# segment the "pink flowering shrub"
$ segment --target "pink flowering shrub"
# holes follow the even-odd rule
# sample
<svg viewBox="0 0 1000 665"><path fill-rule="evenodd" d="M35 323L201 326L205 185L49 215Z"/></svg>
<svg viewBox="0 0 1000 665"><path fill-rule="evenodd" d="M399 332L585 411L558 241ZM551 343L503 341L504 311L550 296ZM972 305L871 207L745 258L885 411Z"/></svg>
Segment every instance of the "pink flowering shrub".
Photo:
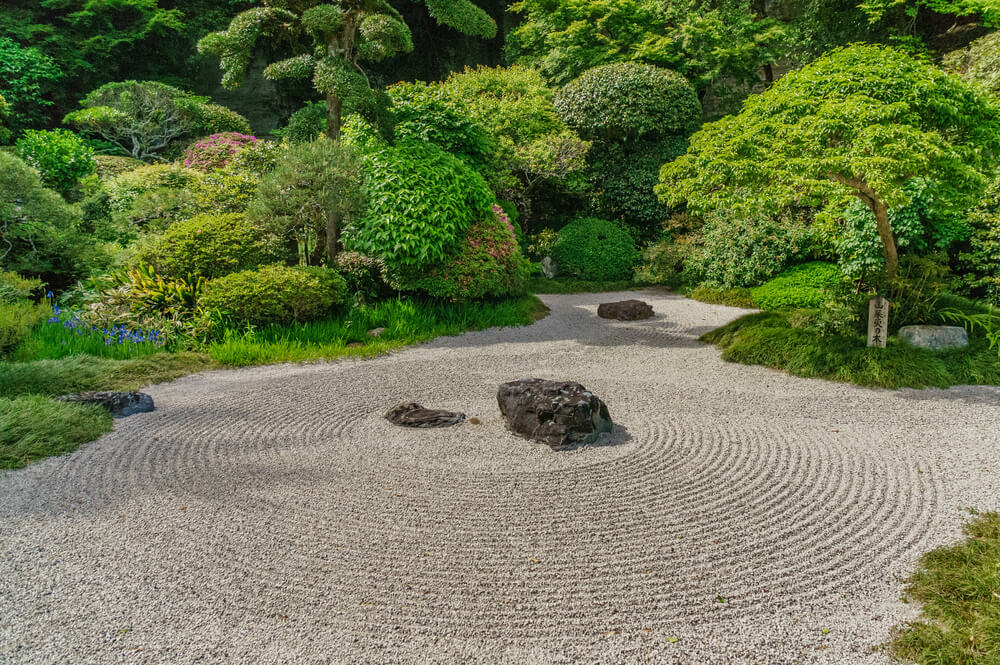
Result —
<svg viewBox="0 0 1000 665"><path fill-rule="evenodd" d="M213 134L194 143L186 151L184 157L184 166L208 172L223 168L239 152L245 147L258 143L259 139L251 135L231 132Z"/></svg>
<svg viewBox="0 0 1000 665"><path fill-rule="evenodd" d="M431 268L418 278L406 280L407 286L421 290L434 297L455 301L475 300L490 297L504 297L523 293L530 266L522 254L516 239L514 229L508 217L499 206L493 205L493 216L470 227L458 249L450 258Z"/></svg>

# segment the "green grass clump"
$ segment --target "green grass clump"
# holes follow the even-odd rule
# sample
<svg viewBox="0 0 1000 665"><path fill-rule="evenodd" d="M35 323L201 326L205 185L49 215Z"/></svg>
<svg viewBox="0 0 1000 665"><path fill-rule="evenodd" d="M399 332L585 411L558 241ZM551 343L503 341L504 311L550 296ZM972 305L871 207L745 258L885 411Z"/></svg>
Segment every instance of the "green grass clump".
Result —
<svg viewBox="0 0 1000 665"><path fill-rule="evenodd" d="M49 359L21 362L0 362L0 397L10 397L29 394L53 396L88 390L136 390L148 384L168 381L192 373L218 367L207 355L190 352L169 353L162 352L158 354L123 360L82 355L58 359Z"/></svg>
<svg viewBox="0 0 1000 665"><path fill-rule="evenodd" d="M892 650L897 657L923 665L994 665L1000 662L1000 513L982 514L965 526L966 540L956 545L931 551L922 557L918 570L910 579L907 596L923 604L922 617L903 628L893 641Z"/></svg>
<svg viewBox="0 0 1000 665"><path fill-rule="evenodd" d="M719 346L726 361L765 366L786 371L797 376L821 378L858 384L864 386L888 388L915 387L945 387L967 384L1000 385L1000 359L983 336L970 336L970 344L967 348L938 352L916 348L890 338L887 348L868 348L865 337L823 336L807 327L795 327L792 322L799 318L802 309L750 314L702 336L702 340Z"/></svg>
<svg viewBox="0 0 1000 665"><path fill-rule="evenodd" d="M12 469L24 467L34 460L73 451L82 444L95 439L112 429L112 415L101 406L61 403L38 395L29 395L10 399L0 398L0 469Z"/></svg>
<svg viewBox="0 0 1000 665"><path fill-rule="evenodd" d="M243 366L324 359L352 356L368 357L380 354L401 346L423 342L444 335L456 335L469 330L527 325L538 319L546 310L536 297L527 296L518 299L489 303L449 303L409 300L392 300L352 309L345 315L326 321L288 326L274 326L244 331L228 331L222 341L211 344L207 352L215 361L225 366ZM368 331L377 328L386 329L377 339L369 338Z"/></svg>
<svg viewBox="0 0 1000 665"><path fill-rule="evenodd" d="M754 308L755 306L750 290L745 288L717 288L706 285L700 285L691 291L688 295L691 299L710 304L714 304L745 308Z"/></svg>
<svg viewBox="0 0 1000 665"><path fill-rule="evenodd" d="M834 264L823 262L811 262L790 268L775 278L750 290L751 299L759 309L773 310L785 307L813 308L818 307L829 298L828 291L842 282L844 278L839 267Z"/></svg>

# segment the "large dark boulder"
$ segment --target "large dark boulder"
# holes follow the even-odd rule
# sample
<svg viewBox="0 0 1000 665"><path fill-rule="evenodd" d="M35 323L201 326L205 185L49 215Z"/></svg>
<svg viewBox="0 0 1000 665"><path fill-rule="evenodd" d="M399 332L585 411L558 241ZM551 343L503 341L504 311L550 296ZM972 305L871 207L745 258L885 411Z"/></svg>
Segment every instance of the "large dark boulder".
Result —
<svg viewBox="0 0 1000 665"><path fill-rule="evenodd" d="M418 428L432 428L453 426L464 422L466 418L465 413L426 409L418 404L410 402L396 405L383 416L392 423L400 426Z"/></svg>
<svg viewBox="0 0 1000 665"><path fill-rule="evenodd" d="M618 302L600 304L598 308L598 316L602 318L628 321L646 319L650 318L654 316L653 308L648 304L639 300L632 299Z"/></svg>
<svg viewBox="0 0 1000 665"><path fill-rule="evenodd" d="M579 444L593 443L602 432L611 432L612 424L607 406L596 396L579 383L531 378L502 384L498 391L498 403L508 429L517 435L548 445L557 451Z"/></svg>
<svg viewBox="0 0 1000 665"><path fill-rule="evenodd" d="M125 417L138 413L154 411L154 405L152 397L146 393L135 392L87 391L60 396L54 399L58 401L85 404L94 404L102 406L109 410L115 418Z"/></svg>

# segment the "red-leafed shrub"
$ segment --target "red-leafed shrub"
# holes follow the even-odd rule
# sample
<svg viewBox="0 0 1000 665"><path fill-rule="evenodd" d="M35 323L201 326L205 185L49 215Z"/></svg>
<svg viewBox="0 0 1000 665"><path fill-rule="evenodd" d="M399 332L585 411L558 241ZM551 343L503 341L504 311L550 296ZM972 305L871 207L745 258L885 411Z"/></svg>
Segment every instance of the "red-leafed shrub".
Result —
<svg viewBox="0 0 1000 665"><path fill-rule="evenodd" d="M185 166L207 172L223 168L233 156L249 145L256 143L260 140L251 135L234 132L225 132L213 134L194 143L185 151L184 160Z"/></svg>

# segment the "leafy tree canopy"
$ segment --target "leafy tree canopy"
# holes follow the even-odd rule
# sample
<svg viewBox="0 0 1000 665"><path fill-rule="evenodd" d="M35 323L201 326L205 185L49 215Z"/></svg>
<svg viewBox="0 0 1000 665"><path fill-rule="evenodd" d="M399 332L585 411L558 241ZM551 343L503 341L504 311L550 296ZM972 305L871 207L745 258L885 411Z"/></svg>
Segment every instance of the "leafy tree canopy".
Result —
<svg viewBox="0 0 1000 665"><path fill-rule="evenodd" d="M0 37L0 92L7 102L7 124L15 134L25 129L41 126L44 122L44 109L52 104L50 97L55 84L61 78L62 73L53 60L37 49L23 47L7 37Z"/></svg>
<svg viewBox="0 0 1000 665"><path fill-rule="evenodd" d="M971 85L923 61L887 47L856 45L836 50L800 70L790 73L764 93L748 98L741 112L706 126L692 137L688 153L663 167L657 193L669 204L686 203L693 213L732 206L736 187L755 192L754 201L777 205L790 204L810 195L828 201L848 193L862 200L874 212L889 274L896 275L896 250L887 208L909 203L905 185L913 177L927 177L935 201L942 211L962 209L973 203L986 185L985 173L991 169L1000 146L1000 106Z"/></svg>
<svg viewBox="0 0 1000 665"><path fill-rule="evenodd" d="M691 80L700 92L723 78L756 82L760 67L775 62L786 37L785 28L780 22L754 11L749 0L727 0L720 3L697 0L666 2L659 0L521 0L510 7L525 19L507 38L508 56L515 62L537 66L551 82L563 85L593 67L614 62L635 61L673 69Z"/></svg>

